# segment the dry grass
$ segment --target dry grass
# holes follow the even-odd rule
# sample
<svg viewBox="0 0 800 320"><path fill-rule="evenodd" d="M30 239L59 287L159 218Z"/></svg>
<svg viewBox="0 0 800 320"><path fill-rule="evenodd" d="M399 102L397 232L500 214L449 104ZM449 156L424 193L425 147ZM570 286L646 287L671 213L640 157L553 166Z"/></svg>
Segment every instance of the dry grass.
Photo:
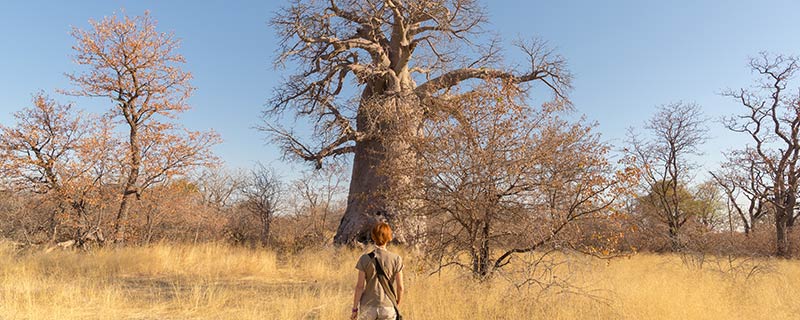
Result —
<svg viewBox="0 0 800 320"><path fill-rule="evenodd" d="M0 248L0 319L344 319L349 311L355 272L353 268L359 252L329 248L279 258L272 252L208 244L198 246L160 245L148 248L106 249L90 252L17 253L6 247ZM574 283L585 289L579 293L561 293L530 288L518 290L501 278L479 284L458 271L448 271L436 276L427 276L411 255L407 255L407 296L402 307L408 319L797 319L800 315L800 261L748 261L732 272L723 272L741 261L721 260L720 264L706 262L703 268L689 267L676 256L640 255L609 261L570 257L576 262L570 265Z"/></svg>

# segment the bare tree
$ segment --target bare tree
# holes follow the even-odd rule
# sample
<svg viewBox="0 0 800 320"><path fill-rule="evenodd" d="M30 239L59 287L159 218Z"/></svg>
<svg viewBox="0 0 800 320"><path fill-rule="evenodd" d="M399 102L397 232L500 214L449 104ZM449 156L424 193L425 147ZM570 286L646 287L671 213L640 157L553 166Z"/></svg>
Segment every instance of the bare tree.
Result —
<svg viewBox="0 0 800 320"><path fill-rule="evenodd" d="M768 181L766 174L762 169L764 165L760 163L758 154L752 149L732 151L727 155L728 159L718 172L711 172L712 177L723 190L730 208L738 217L744 232L748 236L767 215L771 212L766 190Z"/></svg>
<svg viewBox="0 0 800 320"><path fill-rule="evenodd" d="M323 237L328 229L329 221L336 211L340 210L340 203L346 191L343 185L347 181L345 175L345 167L340 164L333 164L323 167L322 169L304 173L301 177L292 182L292 188L293 192L297 197L297 201L296 214L310 217L312 232L315 237Z"/></svg>
<svg viewBox="0 0 800 320"><path fill-rule="evenodd" d="M707 128L699 105L679 102L660 106L657 112L647 123L645 127L649 132L649 136L643 139L630 130L628 142L630 146L627 150L635 160L642 173L645 196L640 198L668 228L668 236L673 250L679 250L682 245L679 238L680 230L693 213L685 207L689 194L686 188L692 178L690 171L696 167L689 157L702 154L698 147L706 141Z"/></svg>
<svg viewBox="0 0 800 320"><path fill-rule="evenodd" d="M518 45L526 55L526 64L510 70L499 65L500 58L499 41L491 39L481 46L481 25L487 20L484 11L476 0L416 1L378 0L293 0L273 17L272 24L282 39L275 65L296 64L301 70L288 78L273 96L263 127L288 154L320 166L324 158L354 153L347 207L334 240L340 244L367 240L366 232L376 219L375 213L382 212L397 231L398 241L408 240L403 230L420 229L419 221L408 227L402 224L404 213L399 211L403 205L376 192L409 182L408 173L398 169L413 166L416 157L409 141L418 135L420 126L433 114L442 111L457 113L457 106L446 102L470 90L468 85L491 79L502 79L516 86L535 81L545 85L560 104L568 104L567 96L571 78L565 67L565 61L540 41ZM311 118L314 130L312 142L304 141L291 130L281 127L271 119L292 109L296 116Z"/></svg>
<svg viewBox="0 0 800 320"><path fill-rule="evenodd" d="M776 255L783 257L791 257L789 233L797 216L797 200L800 183L800 165L798 161L800 153L800 99L798 95L798 89L789 87L796 73L800 68L800 60L794 56L773 55L763 52L757 57L751 58L749 66L760 78L754 87L727 91L722 94L738 101L745 109L743 113L726 119L726 127L732 131L746 134L753 143L744 151L752 154L754 167L765 180L762 188L758 188L757 197L767 200L774 209L776 237Z"/></svg>
<svg viewBox="0 0 800 320"><path fill-rule="evenodd" d="M234 172L228 171L218 168L203 170L194 180L201 195L203 204L219 210L232 206L241 196L240 194L246 183L246 173L235 171Z"/></svg>
<svg viewBox="0 0 800 320"><path fill-rule="evenodd" d="M488 277L508 264L514 256L528 254L547 247L572 245L569 237L564 235L576 231L580 222L610 216L610 209L629 175L615 170L606 157L609 149L592 130L592 126L581 123L570 123L558 117L557 110L524 106L524 96L513 87L502 90L490 85L453 101L463 108L457 117L446 114L425 126L425 139L415 145L420 159L416 185L422 186L422 193L394 191L396 197L419 197L420 206L413 211L427 215L430 224L427 251L439 267L461 266L480 278Z"/></svg>
<svg viewBox="0 0 800 320"><path fill-rule="evenodd" d="M245 199L244 199L246 206L253 214L257 216L261 225L261 240L264 247L268 246L270 241L272 223L279 206L282 190L282 186L280 181L272 170L265 167L260 163L251 172L248 182L243 191Z"/></svg>

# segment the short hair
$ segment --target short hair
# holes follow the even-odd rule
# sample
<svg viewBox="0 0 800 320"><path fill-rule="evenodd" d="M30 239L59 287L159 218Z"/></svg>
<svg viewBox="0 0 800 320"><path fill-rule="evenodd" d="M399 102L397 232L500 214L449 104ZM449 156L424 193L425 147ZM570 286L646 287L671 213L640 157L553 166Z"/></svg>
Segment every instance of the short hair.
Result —
<svg viewBox="0 0 800 320"><path fill-rule="evenodd" d="M379 246L382 246L392 240L392 231L389 225L385 222L380 222L374 226L371 232L371 237L374 243Z"/></svg>

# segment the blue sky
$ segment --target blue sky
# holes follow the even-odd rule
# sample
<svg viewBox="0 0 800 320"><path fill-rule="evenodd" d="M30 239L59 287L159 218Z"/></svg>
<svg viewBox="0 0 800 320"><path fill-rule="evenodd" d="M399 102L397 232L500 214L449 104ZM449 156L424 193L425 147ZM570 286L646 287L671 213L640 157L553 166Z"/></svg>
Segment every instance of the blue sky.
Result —
<svg viewBox="0 0 800 320"><path fill-rule="evenodd" d="M491 20L485 28L501 35L507 41L537 37L545 39L567 59L575 78L572 96L578 112L597 122L605 139L621 147L627 127L640 125L653 114L655 106L681 100L700 104L708 117L715 119L741 110L736 103L718 95L721 90L749 85L754 77L746 67L747 58L763 50L791 54L800 54L800 24L797 18L800 1L617 1L496 1L484 1ZM253 129L273 89L290 70L273 70L272 63L276 46L275 36L267 21L284 1L4 1L0 6L0 123L9 124L11 113L30 104L31 94L42 89L51 92L59 101L71 101L83 108L98 112L106 109L109 102L56 95L55 89L71 88L64 74L77 69L71 60L73 39L69 34L72 26L86 28L90 18L99 19L124 8L128 14L137 15L148 9L159 22L160 30L173 32L182 39L181 53L187 57L186 69L194 74L193 84L197 89L190 101L194 108L180 117L186 126L196 130L214 128L226 141L215 149L231 168L248 168L258 161L277 167L283 176L291 176L298 167L281 162L278 150L266 142L262 134ZM711 124L711 138L705 147L706 155L699 160L705 169L713 169L721 159L720 152L747 143L745 137L729 133L715 122Z"/></svg>

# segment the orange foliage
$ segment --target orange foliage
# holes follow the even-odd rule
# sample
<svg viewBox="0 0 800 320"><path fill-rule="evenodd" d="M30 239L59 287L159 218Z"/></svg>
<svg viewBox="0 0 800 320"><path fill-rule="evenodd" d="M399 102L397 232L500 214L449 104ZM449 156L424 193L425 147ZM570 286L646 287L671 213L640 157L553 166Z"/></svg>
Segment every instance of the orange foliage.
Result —
<svg viewBox="0 0 800 320"><path fill-rule="evenodd" d="M176 52L179 42L171 33L157 32L156 21L146 12L143 16L129 17L125 15L106 17L99 21L90 21L91 30L74 29L72 33L78 43L72 48L76 51L75 62L87 68L82 72L67 75L79 89L67 93L82 96L110 98L115 104L111 112L113 118L122 120L126 124L128 131L124 164L125 180L115 228L116 241L123 243L131 202L141 197L142 193L151 186L187 172L192 167L211 165L218 162L209 149L221 140L216 133L187 131L168 121L190 108L186 101L193 89L190 85L191 74L182 70L180 65L185 62L184 57Z"/></svg>
<svg viewBox="0 0 800 320"><path fill-rule="evenodd" d="M43 93L36 93L33 98L33 106L22 110L13 115L17 122L13 127L0 126L0 168L12 189L22 192L31 192L42 195L36 205L51 206L49 217L34 226L41 230L46 223L50 240L55 240L62 225L76 228L78 239L90 232L93 219L89 219L87 208L96 205L102 196L100 189L106 180L113 177L116 163L109 158L116 147L116 143L110 136L106 120L95 118L73 110L71 105L60 104L49 98Z"/></svg>

